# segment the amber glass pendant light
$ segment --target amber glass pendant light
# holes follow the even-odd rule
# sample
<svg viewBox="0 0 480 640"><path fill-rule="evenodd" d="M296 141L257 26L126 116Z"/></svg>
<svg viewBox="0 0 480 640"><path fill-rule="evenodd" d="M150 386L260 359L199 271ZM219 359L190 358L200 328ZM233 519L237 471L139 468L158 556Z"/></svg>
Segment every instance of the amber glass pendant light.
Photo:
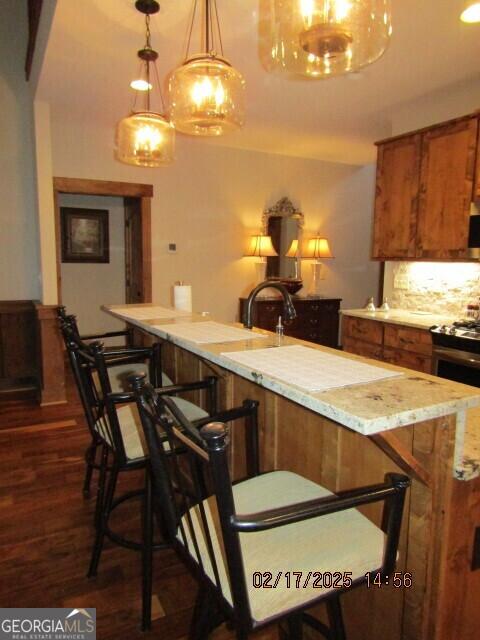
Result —
<svg viewBox="0 0 480 640"><path fill-rule="evenodd" d="M169 116L176 129L184 133L197 136L219 136L241 127L244 123L244 93L245 83L243 77L224 56L216 0L204 0L204 32L200 39L202 52L195 55L190 54L191 37L196 22L198 0L194 0L184 63L170 74L168 82Z"/></svg>
<svg viewBox="0 0 480 640"><path fill-rule="evenodd" d="M392 31L391 20L390 0L260 0L260 54L263 66L269 71L277 71L314 78L324 78L355 71L377 60L387 48Z"/></svg>
<svg viewBox="0 0 480 640"><path fill-rule="evenodd" d="M130 84L136 91L131 114L119 122L116 129L116 144L115 155L118 160L124 163L144 167L157 167L170 164L174 160L175 131L173 126L164 115L163 99L156 64L158 53L152 48L150 38L150 15L158 12L160 8L159 4L154 0L138 0L135 4L136 8L145 15L146 31L146 41L144 46L137 54L141 62L141 77ZM154 69L162 106L162 114L151 110L151 92L152 88L151 65ZM136 104L140 93L143 106L136 110Z"/></svg>

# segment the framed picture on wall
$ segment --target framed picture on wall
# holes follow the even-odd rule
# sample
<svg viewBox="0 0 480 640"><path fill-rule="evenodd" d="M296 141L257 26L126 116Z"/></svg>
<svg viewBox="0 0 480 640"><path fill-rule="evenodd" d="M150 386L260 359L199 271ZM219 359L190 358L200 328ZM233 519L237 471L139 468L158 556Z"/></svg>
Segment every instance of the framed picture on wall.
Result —
<svg viewBox="0 0 480 640"><path fill-rule="evenodd" d="M61 232L62 262L71 263L109 263L109 214L108 210L78 208L70 207L60 207L61 219Z"/></svg>

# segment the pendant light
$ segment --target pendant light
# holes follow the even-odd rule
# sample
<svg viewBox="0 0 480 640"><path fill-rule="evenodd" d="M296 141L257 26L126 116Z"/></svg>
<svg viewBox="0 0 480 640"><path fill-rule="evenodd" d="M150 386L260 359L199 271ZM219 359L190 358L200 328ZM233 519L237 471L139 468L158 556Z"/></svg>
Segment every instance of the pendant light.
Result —
<svg viewBox="0 0 480 640"><path fill-rule="evenodd" d="M461 14L460 18L462 22L469 24L474 24L480 22L480 2L475 2L471 0L466 3L465 7Z"/></svg>
<svg viewBox="0 0 480 640"><path fill-rule="evenodd" d="M260 54L264 67L269 71L277 71L314 78L324 78L355 71L377 60L387 48L392 31L391 20L390 0L272 0L261 3L260 35Z"/></svg>
<svg viewBox="0 0 480 640"><path fill-rule="evenodd" d="M204 21L205 27L201 45L202 52L190 56L190 44L199 2L194 0L185 56L183 64L171 73L168 82L169 110L170 118L176 129L184 133L197 136L219 136L241 127L244 122L244 91L245 83L242 76L224 56L217 6L216 0L201 0L204 4ZM217 55L218 49L221 55Z"/></svg>
<svg viewBox="0 0 480 640"><path fill-rule="evenodd" d="M150 16L158 12L160 8L159 4L154 0L138 0L135 4L138 11L145 15L146 35L146 41L144 47L138 51L137 55L141 62L142 77L132 82L131 86L136 89L135 98L131 114L123 119L117 124L115 157L123 163L145 167L157 167L169 164L174 160L175 131L173 125L167 120L163 114L151 110L151 92L152 88L151 65L154 69L163 111L164 111L163 101L156 63L159 54L152 48L150 38ZM142 95L143 108L136 110L137 96Z"/></svg>

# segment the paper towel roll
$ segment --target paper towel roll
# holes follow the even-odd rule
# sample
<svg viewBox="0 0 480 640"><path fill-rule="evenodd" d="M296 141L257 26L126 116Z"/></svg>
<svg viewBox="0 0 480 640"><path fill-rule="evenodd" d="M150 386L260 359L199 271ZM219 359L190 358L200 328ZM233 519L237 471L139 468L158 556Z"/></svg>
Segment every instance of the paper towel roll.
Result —
<svg viewBox="0 0 480 640"><path fill-rule="evenodd" d="M176 309L191 312L192 310L192 296L191 285L174 285L174 306Z"/></svg>

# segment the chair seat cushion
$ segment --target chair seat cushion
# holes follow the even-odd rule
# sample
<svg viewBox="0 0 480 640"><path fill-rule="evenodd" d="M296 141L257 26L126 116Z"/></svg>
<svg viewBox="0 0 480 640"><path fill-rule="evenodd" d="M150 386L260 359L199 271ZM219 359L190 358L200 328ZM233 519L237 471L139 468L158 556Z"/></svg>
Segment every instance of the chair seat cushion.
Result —
<svg viewBox="0 0 480 640"><path fill-rule="evenodd" d="M134 460L146 457L147 448L144 439L140 418L136 404L131 403L117 408L117 413L121 434L126 456L128 460ZM115 449L114 441L112 436L110 427L106 415L96 421L95 428L100 435L112 449Z"/></svg>
<svg viewBox="0 0 480 640"><path fill-rule="evenodd" d="M126 456L128 460L135 460L147 457L148 449L145 440L140 418L136 404L131 403L117 407L117 414ZM173 402L177 405L187 418L192 421L202 418L207 417L208 413L196 405L182 398L172 397ZM96 423L95 427L100 436L114 449L114 443L106 416L102 416Z"/></svg>
<svg viewBox="0 0 480 640"><path fill-rule="evenodd" d="M130 374L137 373L144 373L148 376L148 366L143 363L128 363L110 367L108 369L109 376L112 392L117 393L131 390L127 379ZM166 386L173 385L172 380L162 371L162 378L161 382L162 386Z"/></svg>
<svg viewBox="0 0 480 640"><path fill-rule="evenodd" d="M138 373L143 372L148 375L148 367L141 363L139 364L124 364L108 368L112 392L116 393L131 390L127 378L133 373ZM191 422L207 417L208 413L193 403L178 397L172 397L172 399L188 420ZM161 378L162 387L171 386L174 384L170 377L162 371Z"/></svg>
<svg viewBox="0 0 480 640"><path fill-rule="evenodd" d="M326 587L320 579L314 585L314 575L339 573L342 577L347 572L352 581L382 566L385 534L355 508L265 531L239 534L249 601L253 620L259 623L268 621L295 609L305 607L310 602L332 591L331 582L327 576ZM244 481L233 486L236 514L250 514L264 510L333 495L327 489L294 473L285 471L275 471ZM232 605L232 597L225 562L225 554L215 497L210 497L204 502L223 594L226 600ZM208 553L198 506L190 509L205 572L215 584L214 574ZM272 575L271 586L279 578L275 588L254 588L253 583L254 574L264 576L267 572ZM190 554L198 564L198 560L188 527L186 515L182 520ZM302 572L301 587L296 589L294 572ZM185 545L180 529L176 537ZM309 571L312 577L304 588ZM289 584L286 572L290 572Z"/></svg>

